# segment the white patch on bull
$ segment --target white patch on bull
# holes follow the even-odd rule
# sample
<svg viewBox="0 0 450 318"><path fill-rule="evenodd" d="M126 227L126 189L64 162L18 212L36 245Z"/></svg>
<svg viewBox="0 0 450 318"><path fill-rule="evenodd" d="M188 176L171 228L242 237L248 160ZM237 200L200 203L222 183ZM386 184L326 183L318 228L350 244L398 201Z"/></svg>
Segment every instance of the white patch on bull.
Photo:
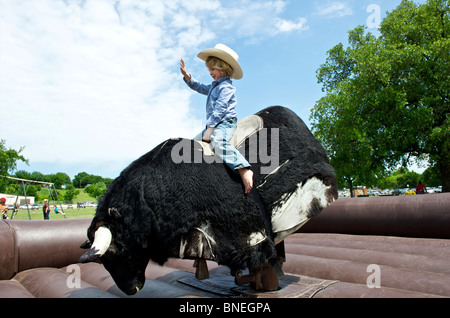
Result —
<svg viewBox="0 0 450 318"><path fill-rule="evenodd" d="M209 223L207 222L199 228L195 228L199 231L204 235L208 242L209 247L212 249L212 247L216 245L216 243L212 235L211 227Z"/></svg>
<svg viewBox="0 0 450 318"><path fill-rule="evenodd" d="M199 227L193 229L187 234L181 238L179 253L179 258L200 258L214 260L215 256L213 250L216 245L216 241L214 239L212 235L210 223L206 222Z"/></svg>
<svg viewBox="0 0 450 318"><path fill-rule="evenodd" d="M313 201L317 202L321 208L326 208L329 204L326 194L327 190L332 186L327 186L315 176L307 181L303 186L301 182L293 193L286 193L275 203L275 207L272 211L272 219L271 217L273 231L276 235L275 240L276 245L302 226L309 220L308 215L312 207L311 206Z"/></svg>
<svg viewBox="0 0 450 318"><path fill-rule="evenodd" d="M187 246L189 242L183 237L181 239L179 253L179 257L182 259L186 258L185 257L185 253Z"/></svg>
<svg viewBox="0 0 450 318"><path fill-rule="evenodd" d="M247 242L249 246L254 246L259 244L267 238L268 237L264 234L266 233L258 232L254 232L256 233L253 233L248 237Z"/></svg>

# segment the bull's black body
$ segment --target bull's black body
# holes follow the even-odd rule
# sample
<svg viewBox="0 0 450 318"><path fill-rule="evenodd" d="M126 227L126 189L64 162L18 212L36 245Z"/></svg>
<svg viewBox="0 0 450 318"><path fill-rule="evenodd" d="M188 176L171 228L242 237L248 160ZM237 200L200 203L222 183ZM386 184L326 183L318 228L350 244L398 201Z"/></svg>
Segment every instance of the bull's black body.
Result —
<svg viewBox="0 0 450 318"><path fill-rule="evenodd" d="M140 158L127 167L112 184L99 203L96 214L88 231L88 238L92 242L97 228L104 226L109 227L113 238L109 248L101 258L102 263L111 274L118 286L126 293L131 294L136 293L136 287L141 288L145 280L144 273L149 259L163 265L169 257L178 256L181 238L194 228L199 227L208 222L217 243L214 260L235 270L247 268L255 268L268 262L270 258L276 257L275 245L271 237L254 246L248 246L247 241L248 236L265 228L264 219L260 213L266 213L270 221L270 212L282 195L294 191L297 185L313 177L317 177L330 187L329 195L331 200L337 196L334 171L329 165L325 151L300 118L291 111L282 107L271 107L256 114L263 118L265 128L279 128L279 149L280 163L290 160L266 181L260 171L261 163L251 164L254 175L255 189L265 181L265 185L257 190L266 211L260 210L256 196L245 195L240 176L221 163L174 163L171 157L172 148L182 140L168 140ZM189 143L192 151L201 151L198 143L191 141L183 141ZM312 201L310 213L316 215L319 211Z"/></svg>

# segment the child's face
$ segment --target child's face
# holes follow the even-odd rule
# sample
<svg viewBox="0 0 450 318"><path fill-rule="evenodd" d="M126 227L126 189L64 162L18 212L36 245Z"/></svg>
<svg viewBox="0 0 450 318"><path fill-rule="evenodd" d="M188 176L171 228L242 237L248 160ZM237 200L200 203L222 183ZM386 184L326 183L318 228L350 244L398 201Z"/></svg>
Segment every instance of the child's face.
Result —
<svg viewBox="0 0 450 318"><path fill-rule="evenodd" d="M215 81L219 80L222 76L221 72L220 71L220 70L213 68L214 69L208 68L209 71L211 76Z"/></svg>

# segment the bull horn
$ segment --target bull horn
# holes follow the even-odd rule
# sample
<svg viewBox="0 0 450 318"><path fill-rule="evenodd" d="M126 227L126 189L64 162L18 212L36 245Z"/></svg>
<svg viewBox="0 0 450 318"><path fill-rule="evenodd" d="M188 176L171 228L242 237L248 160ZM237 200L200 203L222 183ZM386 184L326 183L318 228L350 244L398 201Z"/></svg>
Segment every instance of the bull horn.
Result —
<svg viewBox="0 0 450 318"><path fill-rule="evenodd" d="M94 237L94 241L90 249L84 254L79 258L79 262L84 263L97 261L107 250L109 247L112 239L112 235L110 230L107 227L103 226L96 230Z"/></svg>

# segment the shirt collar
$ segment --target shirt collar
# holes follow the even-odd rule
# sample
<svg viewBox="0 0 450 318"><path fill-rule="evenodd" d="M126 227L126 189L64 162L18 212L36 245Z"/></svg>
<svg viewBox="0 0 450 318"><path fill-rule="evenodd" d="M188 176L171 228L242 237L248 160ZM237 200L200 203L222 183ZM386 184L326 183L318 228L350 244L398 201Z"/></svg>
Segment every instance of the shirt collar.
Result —
<svg viewBox="0 0 450 318"><path fill-rule="evenodd" d="M226 76L224 77L222 77L218 80L213 82L212 84L215 85L219 84L227 80L231 81L230 78L231 77Z"/></svg>

